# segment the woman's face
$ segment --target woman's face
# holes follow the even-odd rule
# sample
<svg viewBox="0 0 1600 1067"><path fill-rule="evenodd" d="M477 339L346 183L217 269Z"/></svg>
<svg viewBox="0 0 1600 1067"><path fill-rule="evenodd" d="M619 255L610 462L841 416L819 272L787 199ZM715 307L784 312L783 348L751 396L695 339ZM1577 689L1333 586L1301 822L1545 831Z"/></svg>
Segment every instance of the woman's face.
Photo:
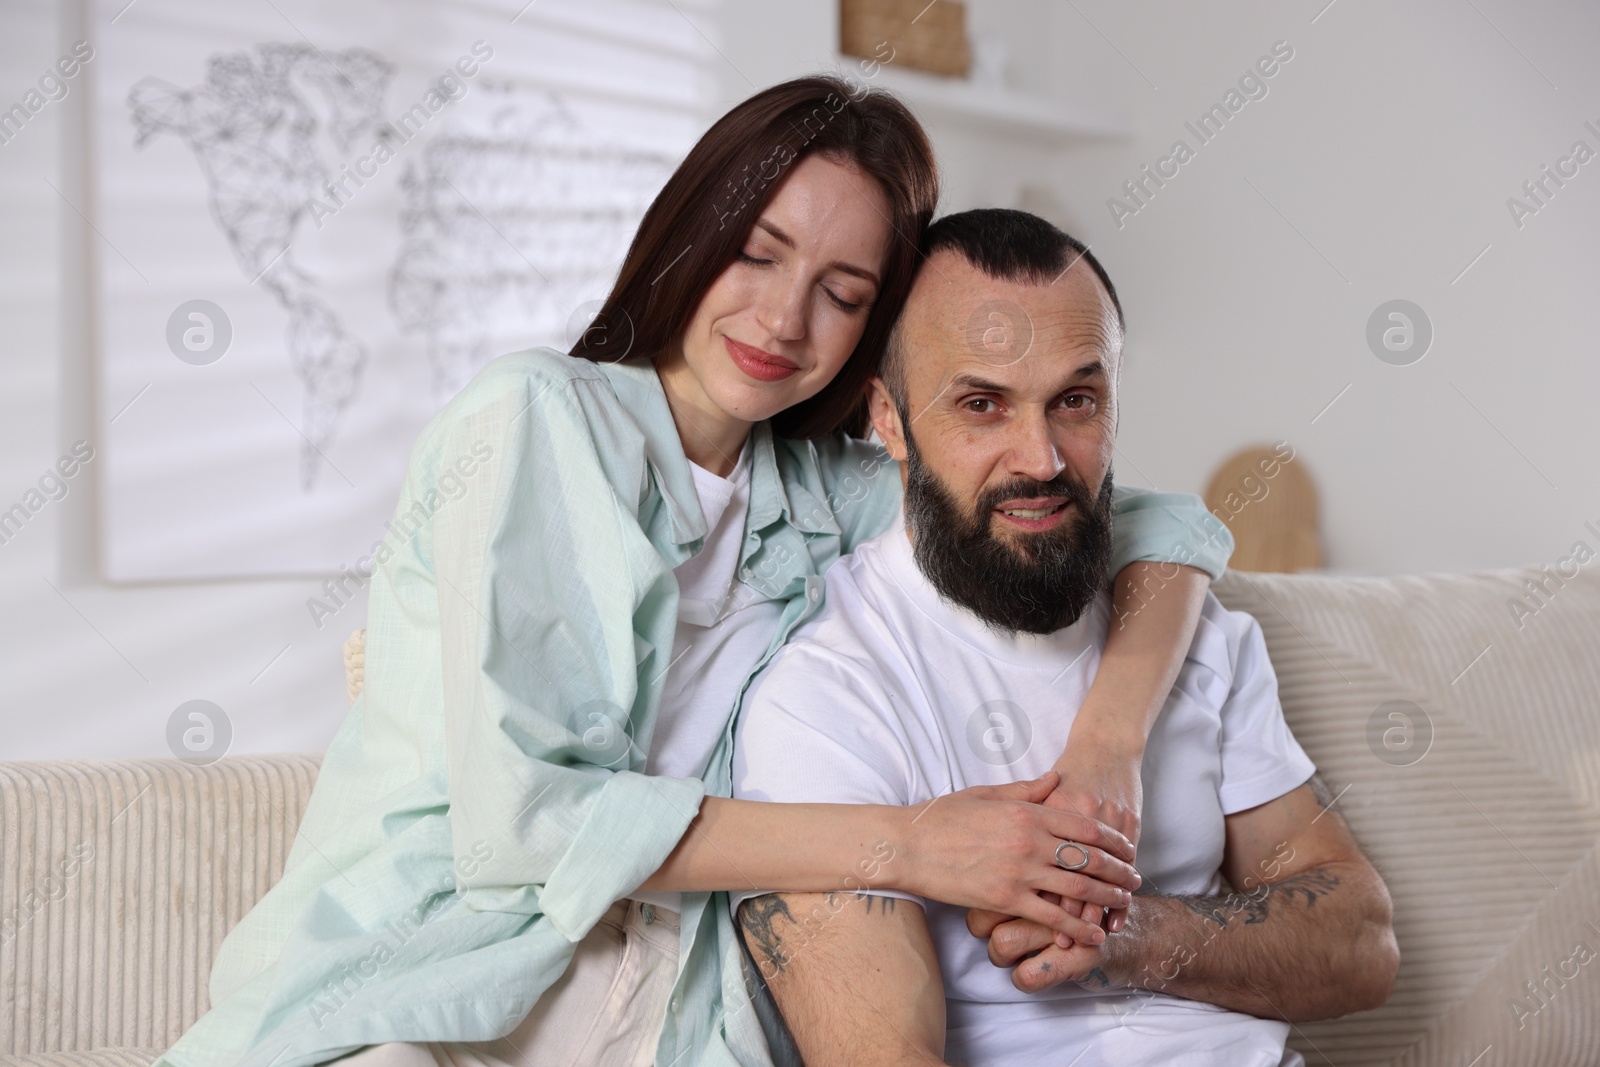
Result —
<svg viewBox="0 0 1600 1067"><path fill-rule="evenodd" d="M878 183L853 165L811 154L798 163L754 223L737 258L711 284L686 329L680 350L662 363L661 372L671 391L712 420L761 421L818 393L843 367L861 337L878 290L891 235L890 204Z"/></svg>

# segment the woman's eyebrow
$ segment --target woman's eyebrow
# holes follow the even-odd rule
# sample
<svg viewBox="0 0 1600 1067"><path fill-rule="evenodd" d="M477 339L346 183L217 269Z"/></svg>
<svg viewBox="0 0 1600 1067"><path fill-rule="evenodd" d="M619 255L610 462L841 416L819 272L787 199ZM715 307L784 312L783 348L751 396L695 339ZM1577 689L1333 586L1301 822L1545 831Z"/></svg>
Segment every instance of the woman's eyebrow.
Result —
<svg viewBox="0 0 1600 1067"><path fill-rule="evenodd" d="M834 261L830 267L843 273L862 278L876 286L880 285L880 280L876 272L842 261ZM756 221L755 226L764 231L780 243L791 249L797 248L794 239L768 219L763 218Z"/></svg>

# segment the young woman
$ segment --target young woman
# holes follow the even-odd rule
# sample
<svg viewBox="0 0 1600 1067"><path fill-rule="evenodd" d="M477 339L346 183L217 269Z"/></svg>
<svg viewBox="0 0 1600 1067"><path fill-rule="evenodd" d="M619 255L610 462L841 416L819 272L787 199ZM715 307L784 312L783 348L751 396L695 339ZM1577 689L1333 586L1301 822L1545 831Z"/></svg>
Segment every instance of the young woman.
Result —
<svg viewBox="0 0 1600 1067"><path fill-rule="evenodd" d="M826 566L897 519L899 479L878 449L840 432L864 427L863 392L917 268L916 245L938 199L933 158L921 127L890 95L814 77L770 88L735 108L701 138L649 210L596 324L570 354L536 349L495 360L420 436L371 587L365 688L329 749L282 879L228 936L211 975L212 1008L160 1062L298 1067L351 1054L349 1064L767 1064L725 889L820 891L870 884L1031 918L1088 941L1106 936L1079 908L1117 908L1139 881L1132 868L1142 742L1190 641L1205 573L1168 566L1158 595L1114 632L1056 778L959 792L919 808L751 803L728 799L733 719L746 681L818 605ZM1119 560L1177 560L1220 572L1230 543L1194 544L1204 511L1194 498L1129 493L1118 500ZM1053 854L1063 838L1090 846L1089 881L1060 869Z"/></svg>

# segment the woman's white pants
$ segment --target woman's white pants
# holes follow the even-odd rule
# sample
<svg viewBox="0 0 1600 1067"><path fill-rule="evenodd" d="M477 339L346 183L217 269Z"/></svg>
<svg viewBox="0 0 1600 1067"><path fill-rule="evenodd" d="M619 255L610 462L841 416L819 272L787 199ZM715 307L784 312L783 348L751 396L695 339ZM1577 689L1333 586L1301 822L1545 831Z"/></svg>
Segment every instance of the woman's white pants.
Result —
<svg viewBox="0 0 1600 1067"><path fill-rule="evenodd" d="M630 899L616 902L577 947L566 972L541 997L521 1023L506 1036L486 1043L389 1043L368 1047L336 1061L337 1067L649 1067L653 1064L667 1003L679 971L679 914Z"/></svg>

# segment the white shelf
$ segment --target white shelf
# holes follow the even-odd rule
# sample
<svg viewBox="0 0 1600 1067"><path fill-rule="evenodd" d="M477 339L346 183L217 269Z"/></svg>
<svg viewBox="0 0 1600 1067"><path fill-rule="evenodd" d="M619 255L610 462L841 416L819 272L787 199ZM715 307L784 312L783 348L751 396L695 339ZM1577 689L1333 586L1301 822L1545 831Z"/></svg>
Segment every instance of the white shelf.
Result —
<svg viewBox="0 0 1600 1067"><path fill-rule="evenodd" d="M998 132L1056 148L1085 140L1130 137L1131 128L1121 120L1060 101L1000 88L973 84L969 81L885 67L873 78L864 80L869 84L889 89L899 95L921 118L948 121L970 126L981 132Z"/></svg>

